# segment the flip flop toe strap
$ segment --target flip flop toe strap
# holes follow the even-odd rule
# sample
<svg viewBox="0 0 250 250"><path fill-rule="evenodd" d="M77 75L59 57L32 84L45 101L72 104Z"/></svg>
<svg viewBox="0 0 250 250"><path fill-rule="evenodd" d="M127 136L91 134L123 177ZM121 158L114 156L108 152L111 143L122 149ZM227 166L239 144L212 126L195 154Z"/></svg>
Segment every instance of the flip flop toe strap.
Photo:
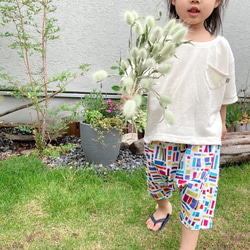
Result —
<svg viewBox="0 0 250 250"><path fill-rule="evenodd" d="M162 229L168 221L169 219L169 214L165 217L167 218L162 218L158 220L156 220L152 214L151 218L152 222L153 220L154 226L159 223L162 223L161 227L157 230L159 231L162 230Z"/></svg>

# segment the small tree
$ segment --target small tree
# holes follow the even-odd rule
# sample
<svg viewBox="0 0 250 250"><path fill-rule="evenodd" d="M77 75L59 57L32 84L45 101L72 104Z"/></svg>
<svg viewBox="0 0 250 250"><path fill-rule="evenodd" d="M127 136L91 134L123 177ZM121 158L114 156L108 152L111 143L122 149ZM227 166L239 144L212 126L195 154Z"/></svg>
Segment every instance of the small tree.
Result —
<svg viewBox="0 0 250 250"><path fill-rule="evenodd" d="M52 140L56 138L67 126L71 122L76 119L77 114L78 102L73 108L69 108L64 104L52 112L48 110L49 103L56 95L65 91L66 86L76 78L83 75L88 69L88 64L81 65L79 73L71 73L67 70L58 75L54 75L49 79L47 69L47 52L48 42L59 38L58 35L60 28L56 26L56 19L53 15L57 9L53 4L53 0L0 0L0 13L3 15L1 25L14 24L15 32L6 32L0 36L11 39L12 37L12 42L9 46L11 49L15 49L24 62L25 68L24 74L28 76L28 83L24 83L19 80L8 73L3 73L4 68L0 68L0 77L6 81L13 87L12 95L18 98L22 98L29 112L34 129L34 134L37 148L42 149ZM52 124L51 119L58 115L60 111L70 111L71 115L64 120L54 119ZM34 58L37 60L38 55L42 61L39 69L37 69L32 60ZM30 109L34 108L36 112L37 122Z"/></svg>

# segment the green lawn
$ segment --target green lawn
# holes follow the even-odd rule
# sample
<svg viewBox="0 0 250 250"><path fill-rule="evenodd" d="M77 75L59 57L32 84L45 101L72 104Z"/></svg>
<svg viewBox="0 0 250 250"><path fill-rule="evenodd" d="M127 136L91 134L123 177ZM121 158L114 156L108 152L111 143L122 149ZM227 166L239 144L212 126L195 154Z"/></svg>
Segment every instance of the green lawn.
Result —
<svg viewBox="0 0 250 250"><path fill-rule="evenodd" d="M152 198L148 196L146 188L145 174L143 170L138 170L133 173L123 172L115 173L104 176L95 176L91 170L49 170L36 158L16 157L0 163L0 249L132 249L178 249L181 230L181 225L178 218L180 205L178 193L172 197L173 214L169 223L162 232L156 233L147 230L145 222L154 210L155 204ZM250 232L249 228L250 216L249 201L250 173L250 164L245 163L240 166L233 166L222 169L221 175L217 205L213 229L201 232L197 249L249 249Z"/></svg>

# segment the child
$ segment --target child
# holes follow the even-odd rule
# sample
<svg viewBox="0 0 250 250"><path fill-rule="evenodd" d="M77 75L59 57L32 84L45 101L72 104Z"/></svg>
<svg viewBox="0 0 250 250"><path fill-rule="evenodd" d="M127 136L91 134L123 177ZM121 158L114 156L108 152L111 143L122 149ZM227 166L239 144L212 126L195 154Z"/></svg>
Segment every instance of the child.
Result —
<svg viewBox="0 0 250 250"><path fill-rule="evenodd" d="M229 45L226 39L221 36L215 36L221 24L221 12L227 0L169 0L170 18L178 18L190 28L186 39L191 40L191 44L184 44L177 49L176 56L171 60L172 64L171 72L157 81L155 87L158 93L170 95L173 103L167 107L175 115L175 122L172 126L166 121L162 119L162 109L153 94L148 96L148 120L144 139L145 143L146 169L148 188L149 192L158 204L156 212L146 222L148 229L155 231L161 230L168 220L171 213L171 205L168 200L171 196L173 191L179 191L181 198L181 207L180 220L182 224L182 233L180 249L195 249L198 240L199 230L212 228L218 185L220 145L222 140L226 138L226 128L225 124L226 112L226 105L237 102L234 71L234 59Z"/></svg>

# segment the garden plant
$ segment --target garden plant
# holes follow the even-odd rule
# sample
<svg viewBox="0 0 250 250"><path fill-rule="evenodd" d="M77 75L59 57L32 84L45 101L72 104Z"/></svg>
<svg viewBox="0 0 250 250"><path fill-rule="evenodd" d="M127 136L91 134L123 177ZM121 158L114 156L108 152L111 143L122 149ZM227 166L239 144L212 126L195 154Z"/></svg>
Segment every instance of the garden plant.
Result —
<svg viewBox="0 0 250 250"><path fill-rule="evenodd" d="M85 123L91 124L94 129L99 135L100 142L101 141L104 133L109 133L113 129L117 130L122 134L125 127L125 120L122 114L122 107L120 101L114 100L109 99L111 98L105 98L104 94L100 91L92 90L94 91L88 94L84 96L86 97L80 101L83 108L82 114Z"/></svg>
<svg viewBox="0 0 250 250"><path fill-rule="evenodd" d="M160 95L154 88L155 81L171 70L171 64L167 61L176 54L174 53L178 47L185 43L189 43L189 41L183 41L188 29L181 23L174 19L168 21L166 25L162 27L156 23L161 19L162 13L159 11L159 18L155 18L152 16L143 17L138 15L135 11L127 11L125 14L125 20L130 28L130 34L128 44L129 56L126 60L121 58L118 62L118 67L112 67L112 69L119 69L119 76L122 78L120 86L113 86L113 90L120 91L124 103L123 114L126 119L133 119L143 103L144 94L153 93L162 107L163 111L163 119L166 119L170 124L174 122L174 115L167 109L167 105L172 102L168 95ZM94 73L94 78L97 82L101 82L108 77L115 76L111 74L109 75L105 70L101 70Z"/></svg>
<svg viewBox="0 0 250 250"><path fill-rule="evenodd" d="M227 128L233 127L238 124L242 124L250 122L250 101L249 99L250 97L248 88L241 90L239 94L239 100L235 103L227 106L227 111L226 124Z"/></svg>
<svg viewBox="0 0 250 250"><path fill-rule="evenodd" d="M48 46L51 46L51 42L59 38L58 33L60 29L56 24L56 19L54 15L57 9L52 0L0 0L0 12L2 20L0 25L4 26L0 36L11 42L9 48L17 51L18 55L23 61L25 68L23 75L24 80L18 79L0 67L0 78L7 82L7 86L2 86L1 89L11 89L11 95L20 98L24 101L25 105L6 112L0 115L0 117L24 108L28 109L33 127L33 132L35 139L37 148L42 149L47 146L50 142L64 132L68 124L78 119L78 109L80 102L76 103L75 107L69 108L64 104L58 107L53 111L49 109L49 104L54 97L60 93L64 92L68 84L78 77L83 76L88 69L89 65L85 64L81 65L77 73L71 73L68 69L57 75L54 74L48 75L47 60ZM71 114L64 119L57 119L60 113L67 111ZM34 62L40 59L39 70ZM35 115L31 113L31 109L35 109ZM6 30L9 26L9 31Z"/></svg>

